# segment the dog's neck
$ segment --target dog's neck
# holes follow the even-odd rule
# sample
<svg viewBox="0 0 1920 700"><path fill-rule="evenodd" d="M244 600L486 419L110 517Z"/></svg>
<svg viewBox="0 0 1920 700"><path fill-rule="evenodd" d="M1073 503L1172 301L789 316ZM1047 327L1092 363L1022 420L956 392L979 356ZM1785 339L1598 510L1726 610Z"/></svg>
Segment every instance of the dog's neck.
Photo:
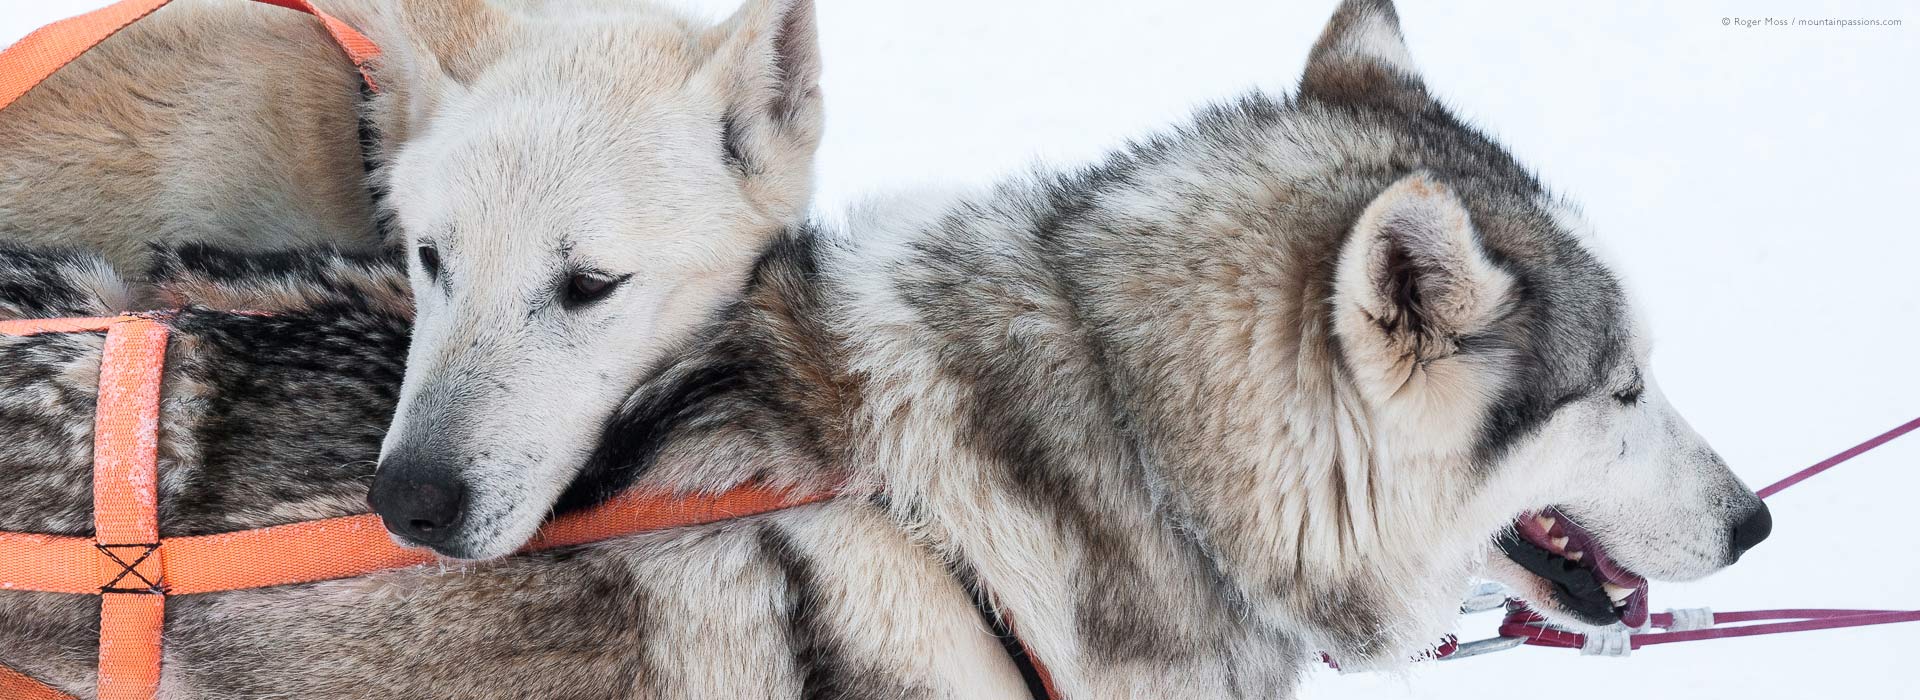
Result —
<svg viewBox="0 0 1920 700"><path fill-rule="evenodd" d="M897 515L915 532L954 533L946 552L995 578L992 568L1020 556L978 552L1022 536L1008 519L1051 531L1069 548L1109 548L1101 557L1131 558L1140 568L1103 562L1062 585L1079 588L1075 614L1086 639L1142 633L1114 620L1161 606L1206 617L1182 596L1209 597L1227 612L1288 629L1315 628L1320 647L1353 662L1400 658L1430 641L1404 630L1436 626L1413 617L1453 606L1413 592L1439 577L1464 582L1474 538L1408 537L1450 523L1457 484L1432 484L1450 474L1414 435L1403 440L1382 429L1345 370L1331 323L1332 270L1370 188L1352 186L1353 200L1298 201L1320 196L1311 184L1249 180L1244 191L1184 192L1178 183L1126 178L1127 169L1178 171L1178 164L1123 164L1116 168L1008 187L990 199L1000 208L966 200L930 211L888 210L855 217L850 241L826 249L834 323L847 337L848 374L859 378L853 467L884 483ZM1131 581L1143 591L1088 597L1085 580ZM1002 573L1003 580L1033 581L1017 564ZM1201 210L1195 218L1191 201L1235 202Z"/></svg>

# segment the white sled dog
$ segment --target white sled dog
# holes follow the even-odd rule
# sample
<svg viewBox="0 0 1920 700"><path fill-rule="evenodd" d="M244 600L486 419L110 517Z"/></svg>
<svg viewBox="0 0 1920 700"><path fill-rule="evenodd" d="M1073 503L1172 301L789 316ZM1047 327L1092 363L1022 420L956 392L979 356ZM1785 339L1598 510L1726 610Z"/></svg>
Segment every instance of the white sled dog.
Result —
<svg viewBox="0 0 1920 700"><path fill-rule="evenodd" d="M748 0L735 16L711 29L649 1L550 0L496 7L481 0L317 0L316 5L366 32L385 52L374 73L380 92L365 97L359 77L312 16L245 0L180 0L102 44L0 113L0 240L78 246L102 252L123 274L142 272L150 244L195 241L251 251L318 242L353 248L392 244L414 259L418 317L402 400L390 430L375 500L398 536L463 557L500 556L530 534L546 510L506 505L551 501L565 482L517 476L572 472L591 449L595 431L666 340L681 336L735 293L756 244L802 216L810 196L812 163L821 130L820 66L811 0ZM455 471L491 475L470 494L434 488Z"/></svg>
<svg viewBox="0 0 1920 700"><path fill-rule="evenodd" d="M1554 619L1584 627L1643 617L1645 579L1694 579L1727 566L1768 534L1768 511L1662 396L1621 281L1593 252L1576 216L1491 139L1462 125L1432 98L1409 58L1387 2L1349 0L1314 47L1296 96L1240 98L1080 171L1045 173L946 201L902 200L857 212L844 231L802 226L767 237L738 298L706 323L628 351L649 369L636 383L573 365L552 370L567 386L617 387L626 397L579 464L556 459L511 480L492 464L442 477L532 512L572 511L630 487L714 492L752 481L873 493L748 519L446 569L425 566L343 581L199 596L169 603L167 674L172 697L525 697L1008 698L1023 680L967 603L969 592L1015 629L1065 698L1290 697L1311 651L1326 650L1348 668L1404 662L1445 631L1469 576L1490 566ZM393 405L406 313L357 290L370 278L399 278L391 264L296 255L267 268L202 250L167 257L162 289L218 307L223 296L290 298L271 318L190 310L177 319L169 382L181 396L162 418L162 534L215 532L358 511L381 418ZM86 377L99 352L97 335L0 340L0 428L20 442L0 493L0 530L87 531L89 454L71 439L93 421ZM78 597L0 593L0 662L81 691L91 679L94 608ZM68 290L0 304L15 313L72 314L105 297L84 260L0 255L0 275ZM520 545L510 531L474 522L447 551L462 555ZM516 484L560 483L555 499Z"/></svg>

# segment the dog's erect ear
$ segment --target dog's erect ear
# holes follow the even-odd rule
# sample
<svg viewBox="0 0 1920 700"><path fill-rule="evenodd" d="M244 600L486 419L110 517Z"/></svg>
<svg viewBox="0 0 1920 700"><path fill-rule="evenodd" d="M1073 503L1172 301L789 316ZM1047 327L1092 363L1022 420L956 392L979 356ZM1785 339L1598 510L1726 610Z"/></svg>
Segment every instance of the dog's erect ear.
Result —
<svg viewBox="0 0 1920 700"><path fill-rule="evenodd" d="M487 0L397 0L395 8L399 22L409 42L421 55L415 60L431 60L449 77L462 84L468 84L501 53L503 39L510 20L506 13L488 4Z"/></svg>
<svg viewBox="0 0 1920 700"><path fill-rule="evenodd" d="M1340 254L1334 292L1336 331L1350 366L1381 400L1397 393L1440 361L1459 353L1461 338L1481 332L1501 317L1514 293L1514 277L1491 261L1475 233L1467 208L1454 192L1429 174L1417 171L1388 187L1364 208Z"/></svg>
<svg viewBox="0 0 1920 700"><path fill-rule="evenodd" d="M1345 0L1336 11L1311 51L1299 90L1302 95L1334 102L1369 104L1415 110L1429 102L1424 85L1414 65L1400 29L1397 14L1390 0Z"/></svg>
<svg viewBox="0 0 1920 700"><path fill-rule="evenodd" d="M812 0L750 0L733 16L711 31L708 39L715 42L715 61L738 98L736 119L764 118L782 125L817 123L821 116L820 78L821 60Z"/></svg>
<svg viewBox="0 0 1920 700"><path fill-rule="evenodd" d="M723 125L724 150L734 167L748 178L765 177L775 182L750 184L751 194L775 209L798 212L810 190L812 162L822 131L823 111L819 84L822 67L812 0L749 0L735 15L710 31L706 38L713 53L703 73L730 97Z"/></svg>

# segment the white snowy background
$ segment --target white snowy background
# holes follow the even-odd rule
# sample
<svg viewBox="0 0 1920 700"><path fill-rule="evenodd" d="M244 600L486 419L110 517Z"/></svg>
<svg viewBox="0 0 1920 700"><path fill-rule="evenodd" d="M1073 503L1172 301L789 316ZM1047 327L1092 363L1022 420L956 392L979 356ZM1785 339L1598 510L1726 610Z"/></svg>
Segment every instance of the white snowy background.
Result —
<svg viewBox="0 0 1920 700"><path fill-rule="evenodd" d="M1401 14L1412 52L1434 91L1579 202L1637 291L1657 338L1656 362L1665 391L1755 488L1920 414L1920 141L1914 134L1920 119L1920 8L1895 0L1560 3L1431 1L1402 3ZM981 183L1039 162L1072 164L1091 159L1122 140L1181 118L1194 106L1254 88L1289 89L1335 2L1256 0L820 0L830 126L821 156L818 202L829 213L866 194L917 182ZM1571 651L1527 648L1475 659L1425 664L1399 675L1314 673L1303 694L1310 698L1742 698L1920 698L1912 666L1920 645L1920 623L1645 648L1626 660L1583 658ZM1737 566L1703 582L1654 586L1654 606L1920 608L1920 560L1912 543L1914 500L1920 493L1920 436L1915 434L1775 498L1776 534ZM0 44L106 0L0 0ZM1899 27L1741 27L1722 24L1725 17L1901 19ZM735 0L679 0L712 17L724 16ZM1490 630L1489 616L1462 623L1465 638Z"/></svg>

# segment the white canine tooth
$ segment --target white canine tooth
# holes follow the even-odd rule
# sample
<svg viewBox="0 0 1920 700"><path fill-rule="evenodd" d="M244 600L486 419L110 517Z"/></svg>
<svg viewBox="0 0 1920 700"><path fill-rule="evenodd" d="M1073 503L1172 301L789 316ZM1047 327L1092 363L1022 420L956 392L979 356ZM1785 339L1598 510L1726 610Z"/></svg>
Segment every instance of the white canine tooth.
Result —
<svg viewBox="0 0 1920 700"><path fill-rule="evenodd" d="M1550 541L1554 549L1564 551L1569 542L1569 537L1558 537L1556 538L1552 538Z"/></svg>
<svg viewBox="0 0 1920 700"><path fill-rule="evenodd" d="M1557 522L1557 519L1547 516L1541 515L1536 517L1536 521L1541 527L1543 532L1550 531Z"/></svg>
<svg viewBox="0 0 1920 700"><path fill-rule="evenodd" d="M1584 552L1580 550L1576 550L1565 554L1566 558L1577 562L1582 560L1584 557Z"/></svg>
<svg viewBox="0 0 1920 700"><path fill-rule="evenodd" d="M1609 598L1616 604L1624 603L1633 592L1634 589L1623 587L1609 582L1603 584L1603 588Z"/></svg>

